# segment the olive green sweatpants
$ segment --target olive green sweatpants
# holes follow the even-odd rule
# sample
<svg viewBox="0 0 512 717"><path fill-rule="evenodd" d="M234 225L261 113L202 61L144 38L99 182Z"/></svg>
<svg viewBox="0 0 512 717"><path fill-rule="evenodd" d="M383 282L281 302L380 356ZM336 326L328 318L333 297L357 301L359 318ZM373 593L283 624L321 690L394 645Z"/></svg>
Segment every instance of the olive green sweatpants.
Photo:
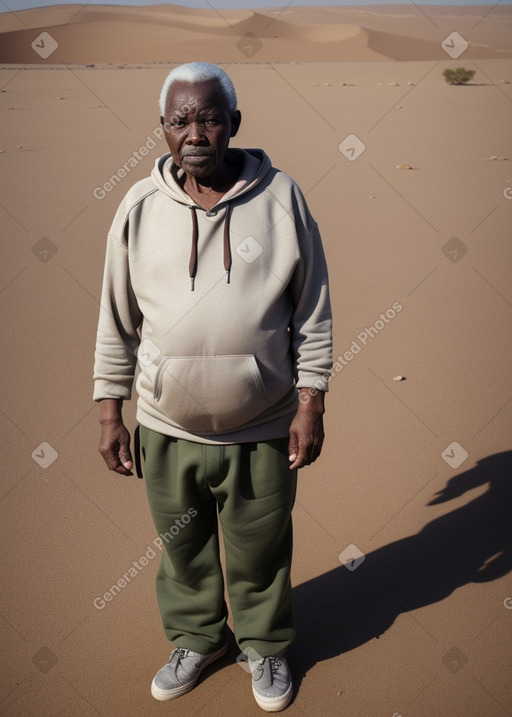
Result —
<svg viewBox="0 0 512 717"><path fill-rule="evenodd" d="M166 636L177 646L208 655L226 643L225 631L227 608L224 598L224 581L219 555L217 515L221 525L225 549L226 581L237 643L250 659L271 655L283 656L294 638L290 576L292 549L292 526L291 513L295 498L297 471L289 469L287 437L264 442L230 445L208 445L166 436L140 426L140 440L148 498L154 522L162 542L162 554L157 576L157 597Z"/></svg>

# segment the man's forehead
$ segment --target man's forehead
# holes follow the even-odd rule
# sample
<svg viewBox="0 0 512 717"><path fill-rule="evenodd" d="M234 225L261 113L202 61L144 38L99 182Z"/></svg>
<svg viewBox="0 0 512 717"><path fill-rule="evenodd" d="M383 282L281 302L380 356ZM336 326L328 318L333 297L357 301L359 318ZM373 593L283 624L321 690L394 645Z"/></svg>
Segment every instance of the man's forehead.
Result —
<svg viewBox="0 0 512 717"><path fill-rule="evenodd" d="M227 109L227 102L221 90L217 80L208 80L210 81L193 82L177 81L172 84L167 99L167 108L176 111L191 111L213 107L221 109Z"/></svg>

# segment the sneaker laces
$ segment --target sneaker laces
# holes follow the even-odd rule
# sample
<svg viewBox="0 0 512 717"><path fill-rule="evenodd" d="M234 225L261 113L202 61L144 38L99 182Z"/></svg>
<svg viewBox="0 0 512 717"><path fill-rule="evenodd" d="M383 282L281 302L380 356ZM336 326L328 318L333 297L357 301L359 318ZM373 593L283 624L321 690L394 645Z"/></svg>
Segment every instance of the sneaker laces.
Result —
<svg viewBox="0 0 512 717"><path fill-rule="evenodd" d="M270 681L267 685L269 688L274 682L274 675L278 674L280 668L282 664L280 657L270 656L267 657L263 657L257 660L257 664L261 670L260 676L256 679L263 677L264 673L264 665L266 660L268 659L270 667L270 675L266 674L270 677Z"/></svg>
<svg viewBox="0 0 512 717"><path fill-rule="evenodd" d="M273 674L277 673L282 663L279 657L269 656L270 666L271 664L271 670Z"/></svg>
<svg viewBox="0 0 512 717"><path fill-rule="evenodd" d="M176 648L170 656L169 663L176 662L176 674L179 667L182 666L185 668L185 663L182 662L188 657L191 657L198 654L185 648Z"/></svg>
<svg viewBox="0 0 512 717"><path fill-rule="evenodd" d="M170 662L175 656L178 666L181 662L182 658L186 657L187 650L184 648L176 648L173 652L170 657Z"/></svg>

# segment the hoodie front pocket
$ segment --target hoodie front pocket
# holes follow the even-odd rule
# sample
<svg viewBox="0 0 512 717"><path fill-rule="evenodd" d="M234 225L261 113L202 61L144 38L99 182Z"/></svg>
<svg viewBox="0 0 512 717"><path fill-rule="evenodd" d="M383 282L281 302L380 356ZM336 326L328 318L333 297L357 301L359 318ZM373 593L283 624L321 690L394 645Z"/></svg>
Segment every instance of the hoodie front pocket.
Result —
<svg viewBox="0 0 512 717"><path fill-rule="evenodd" d="M201 356L164 356L159 366L155 378L155 401L159 409L163 413L177 425L187 431L202 433L217 433L235 430L254 419L271 405L266 393L259 368L255 356L251 354L237 354L235 355Z"/></svg>

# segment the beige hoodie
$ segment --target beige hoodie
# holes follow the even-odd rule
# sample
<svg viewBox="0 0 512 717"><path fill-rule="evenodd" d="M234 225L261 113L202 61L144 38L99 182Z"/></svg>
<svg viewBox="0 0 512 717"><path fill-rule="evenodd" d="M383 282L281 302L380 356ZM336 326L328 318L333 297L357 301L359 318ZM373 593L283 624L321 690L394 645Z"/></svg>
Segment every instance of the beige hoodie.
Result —
<svg viewBox="0 0 512 717"><path fill-rule="evenodd" d="M243 159L243 167L237 184L209 211L200 208L177 183L181 172L168 154L158 159L150 177L135 184L122 201L109 231L94 365L94 399L112 398L129 399L138 363L137 390L137 421L149 428L165 434L205 443L235 443L285 437L298 404L298 387L313 387L326 392L332 364L331 318L326 267L319 233L298 187L292 179L272 166L263 150L228 149Z"/></svg>

